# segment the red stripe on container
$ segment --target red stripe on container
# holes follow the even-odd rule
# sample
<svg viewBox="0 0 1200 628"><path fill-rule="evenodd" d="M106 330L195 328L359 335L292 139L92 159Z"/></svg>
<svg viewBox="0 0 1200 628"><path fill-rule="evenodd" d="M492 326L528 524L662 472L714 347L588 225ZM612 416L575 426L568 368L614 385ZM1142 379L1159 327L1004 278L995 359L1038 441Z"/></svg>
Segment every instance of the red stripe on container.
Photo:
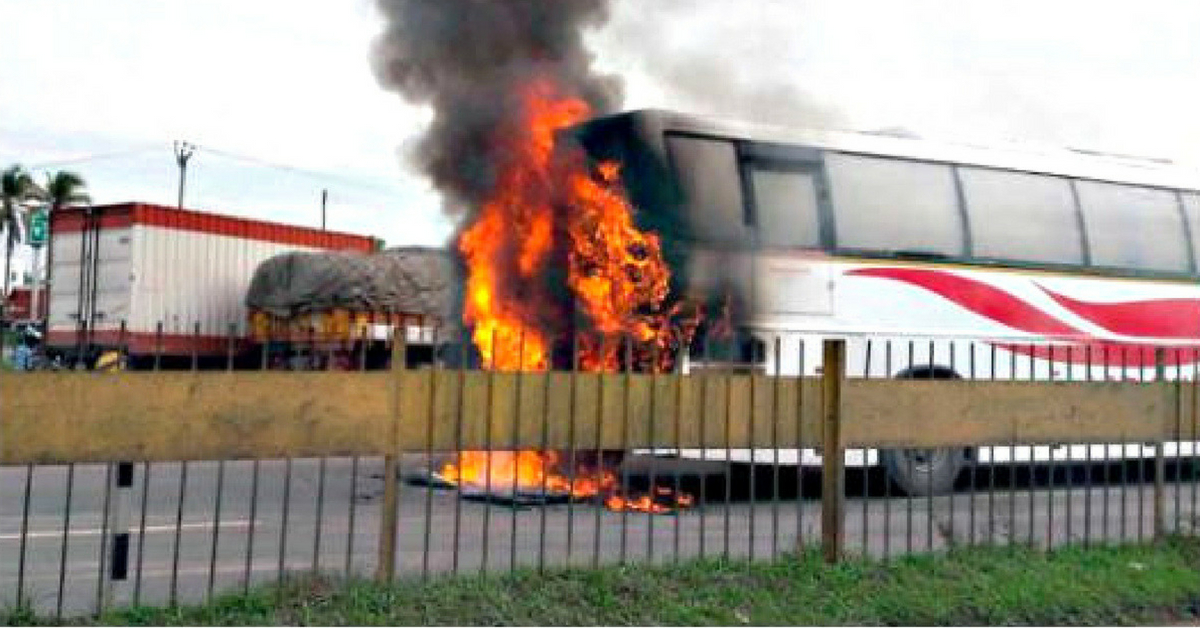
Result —
<svg viewBox="0 0 1200 628"><path fill-rule="evenodd" d="M142 203L94 206L93 210L98 217L102 229L129 227L134 224L160 227L177 230L228 236L252 240L316 248L370 252L374 250L374 239L370 237L263 221ZM56 211L51 218L51 233L65 233L78 232L84 229L85 210L80 207Z"/></svg>

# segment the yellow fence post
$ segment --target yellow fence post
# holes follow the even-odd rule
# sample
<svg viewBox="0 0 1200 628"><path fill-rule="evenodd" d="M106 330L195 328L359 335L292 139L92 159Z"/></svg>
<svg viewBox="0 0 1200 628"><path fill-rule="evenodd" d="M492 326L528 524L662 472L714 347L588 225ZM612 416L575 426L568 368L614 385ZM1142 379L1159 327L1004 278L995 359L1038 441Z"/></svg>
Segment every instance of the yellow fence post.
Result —
<svg viewBox="0 0 1200 628"><path fill-rule="evenodd" d="M406 366L406 327L402 324L393 328L391 367L393 375L393 405L392 426L388 452L385 456L383 472L384 494L381 509L378 560L376 577L379 581L390 583L394 580L396 565L396 542L398 523L398 457L402 400L402 381Z"/></svg>
<svg viewBox="0 0 1200 628"><path fill-rule="evenodd" d="M825 340L823 344L822 383L822 440L823 458L822 521L822 545L825 562L832 564L837 562L843 553L845 500L844 471L844 448L841 437L842 417L841 391L845 373L845 340Z"/></svg>

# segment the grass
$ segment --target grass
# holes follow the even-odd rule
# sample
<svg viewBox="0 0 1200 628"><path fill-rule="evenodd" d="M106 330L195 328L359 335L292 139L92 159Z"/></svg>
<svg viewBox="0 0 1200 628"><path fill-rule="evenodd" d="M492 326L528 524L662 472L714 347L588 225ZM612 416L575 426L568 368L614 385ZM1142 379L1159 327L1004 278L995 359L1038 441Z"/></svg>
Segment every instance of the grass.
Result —
<svg viewBox="0 0 1200 628"><path fill-rule="evenodd" d="M173 609L130 608L81 622L88 624L155 625L494 625L698 625L867 624L871 625L1134 624L1192 621L1200 617L1200 541L1177 539L1154 545L1059 550L1049 553L1027 549L971 549L934 556L914 556L886 563L852 560L827 568L813 552L771 563L700 561L668 567L626 567L517 574L513 576L442 578L428 582L402 581L393 586L315 578L296 579L280 589L266 588L221 598L205 606ZM40 620L26 611L8 615L8 623L31 624Z"/></svg>

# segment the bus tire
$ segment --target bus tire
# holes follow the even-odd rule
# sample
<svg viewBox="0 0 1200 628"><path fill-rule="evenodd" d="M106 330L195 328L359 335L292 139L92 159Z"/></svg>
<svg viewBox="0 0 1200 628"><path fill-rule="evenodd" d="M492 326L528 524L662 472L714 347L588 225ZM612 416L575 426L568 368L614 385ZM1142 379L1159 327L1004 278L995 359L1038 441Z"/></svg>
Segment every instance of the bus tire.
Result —
<svg viewBox="0 0 1200 628"><path fill-rule="evenodd" d="M965 466L967 457L964 450L956 448L939 448L935 449L906 449L884 450L879 453L889 480L907 495L924 497L949 493L953 490L958 477Z"/></svg>

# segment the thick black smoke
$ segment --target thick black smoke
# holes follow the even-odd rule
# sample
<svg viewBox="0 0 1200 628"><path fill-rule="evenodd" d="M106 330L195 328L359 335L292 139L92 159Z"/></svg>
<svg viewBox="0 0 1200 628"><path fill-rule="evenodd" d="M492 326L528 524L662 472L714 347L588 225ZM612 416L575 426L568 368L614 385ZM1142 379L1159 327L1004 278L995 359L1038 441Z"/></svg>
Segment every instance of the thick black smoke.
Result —
<svg viewBox="0 0 1200 628"><path fill-rule="evenodd" d="M494 142L498 130L516 115L521 89L536 77L553 80L566 94L584 98L598 114L611 111L621 102L621 80L592 71L593 58L584 46L583 30L603 24L608 18L609 0L376 0L387 26L373 46L374 68L381 83L413 103L429 105L433 112L432 123L413 154L420 168L431 177L452 212L470 211L489 190L503 149Z"/></svg>

